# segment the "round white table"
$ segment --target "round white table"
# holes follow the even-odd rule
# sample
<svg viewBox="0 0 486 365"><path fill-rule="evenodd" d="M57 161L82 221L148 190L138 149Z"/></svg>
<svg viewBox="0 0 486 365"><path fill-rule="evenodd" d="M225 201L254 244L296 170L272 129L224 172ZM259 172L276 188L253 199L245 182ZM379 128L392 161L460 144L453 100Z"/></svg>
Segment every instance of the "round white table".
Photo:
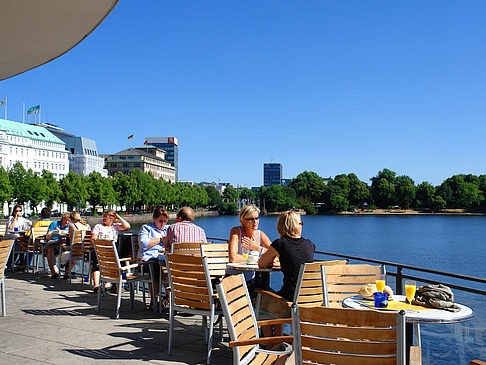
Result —
<svg viewBox="0 0 486 365"><path fill-rule="evenodd" d="M405 314L406 322L411 323L453 323L469 321L474 317L474 310L467 306L457 303L456 304L460 307L460 311L456 312L451 312L446 310L436 309L413 310L411 311L405 310ZM343 307L346 307L358 309L373 309L380 310L380 308L371 308L359 302L364 300L359 296L347 297L343 302ZM406 296L402 295L394 295L392 300L397 301L406 302ZM372 306L374 301L369 301Z"/></svg>

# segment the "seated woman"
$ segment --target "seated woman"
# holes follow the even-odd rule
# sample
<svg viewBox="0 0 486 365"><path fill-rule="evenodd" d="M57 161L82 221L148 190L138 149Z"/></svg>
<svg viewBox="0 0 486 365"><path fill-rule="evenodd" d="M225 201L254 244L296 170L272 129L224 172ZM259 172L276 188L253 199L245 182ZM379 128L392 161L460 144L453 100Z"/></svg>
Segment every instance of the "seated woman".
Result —
<svg viewBox="0 0 486 365"><path fill-rule="evenodd" d="M159 289L160 266L158 260L160 251L163 247L163 237L166 237L168 226L166 225L169 218L168 212L161 208L156 208L153 213L153 223L143 225L140 230L139 235L139 248L137 257L142 259L144 262L148 262L152 265L156 288L156 295L158 295ZM151 311L153 308L154 299L152 293L152 284L149 284L149 289L151 296L151 301L149 307ZM164 310L168 303L168 298L164 298L161 304Z"/></svg>
<svg viewBox="0 0 486 365"><path fill-rule="evenodd" d="M277 223L277 230L281 237L273 242L270 247L260 258L258 262L259 267L268 267L272 266L275 257L279 257L281 269L283 274L283 285L278 294L289 301L293 301L293 298L296 287L301 264L313 261L315 246L313 242L302 237L302 229L303 223L299 215L291 211L287 211L280 214ZM278 325L274 326L265 326L261 328L265 337L276 336L281 336L283 332L283 325Z"/></svg>
<svg viewBox="0 0 486 365"><path fill-rule="evenodd" d="M50 268L51 273L51 277L54 279L59 277L59 269L56 264L56 257L60 254L61 250L61 244L64 248L64 246L67 242L67 237L69 230L69 226L71 222L70 217L70 213L67 212L62 215L61 220L52 222L49 226L46 236L47 246L47 258L48 264Z"/></svg>
<svg viewBox="0 0 486 365"><path fill-rule="evenodd" d="M31 225L31 221L28 220L22 217L22 206L18 204L13 207L13 208L6 227L6 231L4 235L5 239L16 239L15 247L15 261L19 260L19 266L25 266L26 262L24 253L18 253L21 252L21 241L17 239L21 239L23 232ZM10 258L7 262L7 266L10 268L11 261Z"/></svg>
<svg viewBox="0 0 486 365"><path fill-rule="evenodd" d="M79 213L79 212L74 211L70 213L71 223L69 227L69 234L70 242L73 242L73 238L76 231L86 231L91 229L89 224L86 223L81 217ZM75 266L75 262L71 262L69 265L66 269L66 278L69 278L71 275L71 271L74 266Z"/></svg>
<svg viewBox="0 0 486 365"><path fill-rule="evenodd" d="M118 232L128 230L131 228L130 224L115 212L115 211L111 209L106 211L105 211L102 219L102 223L98 224L93 227L91 237L91 241L96 239L101 238L108 240L112 240L116 241L118 238ZM99 270L98 261L96 255L92 255L92 270L93 278L94 292L97 293L99 289L100 274Z"/></svg>
<svg viewBox="0 0 486 365"><path fill-rule="evenodd" d="M239 218L242 225L231 228L228 248L229 252L229 262L245 262L246 258L244 255L259 255L270 247L270 240L264 232L258 229L259 223L259 216L260 210L255 206L251 204L246 206L240 211ZM258 287L258 281L254 271L243 271L250 293L253 295L255 287ZM226 269L226 275L233 275L242 273L242 271L231 269Z"/></svg>

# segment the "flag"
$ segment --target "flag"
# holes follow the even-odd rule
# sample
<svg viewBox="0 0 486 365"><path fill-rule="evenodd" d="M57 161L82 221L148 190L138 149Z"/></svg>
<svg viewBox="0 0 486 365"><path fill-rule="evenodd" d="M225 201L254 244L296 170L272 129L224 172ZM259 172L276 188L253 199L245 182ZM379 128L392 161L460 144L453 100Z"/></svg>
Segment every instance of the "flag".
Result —
<svg viewBox="0 0 486 365"><path fill-rule="evenodd" d="M148 145L148 141L146 141L145 140L144 145Z"/></svg>
<svg viewBox="0 0 486 365"><path fill-rule="evenodd" d="M129 140L133 138L134 137L133 134L128 137Z"/></svg>
<svg viewBox="0 0 486 365"><path fill-rule="evenodd" d="M5 107L7 103L7 97L4 97L0 102L0 107Z"/></svg>
<svg viewBox="0 0 486 365"><path fill-rule="evenodd" d="M36 105L38 106L31 107L27 112L27 115L32 115L39 114L40 112L40 105Z"/></svg>

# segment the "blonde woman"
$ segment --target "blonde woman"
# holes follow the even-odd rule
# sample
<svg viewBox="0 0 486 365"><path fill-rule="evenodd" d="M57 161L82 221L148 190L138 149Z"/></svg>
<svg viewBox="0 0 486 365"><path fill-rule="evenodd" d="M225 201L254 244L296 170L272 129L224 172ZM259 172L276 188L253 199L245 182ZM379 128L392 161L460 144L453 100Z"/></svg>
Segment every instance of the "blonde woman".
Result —
<svg viewBox="0 0 486 365"><path fill-rule="evenodd" d="M86 231L91 229L89 224L86 223L81 217L79 213L79 212L74 211L70 213L71 224L69 226L69 236L70 242L73 242L73 239L75 231ZM71 275L71 270L75 265L74 261L73 263L72 261L66 269L66 273L65 278L67 278L68 279Z"/></svg>
<svg viewBox="0 0 486 365"><path fill-rule="evenodd" d="M259 225L259 216L260 210L254 205L250 204L245 206L240 212L239 217L241 225L231 229L230 234L228 250L229 250L229 258L230 262L243 262L246 260L243 254L250 255L259 255L270 247L271 242L267 235L262 231L258 229ZM244 276L251 293L255 287L255 271L243 271ZM230 275L243 273L240 271L231 269L227 269L225 274Z"/></svg>
<svg viewBox="0 0 486 365"><path fill-rule="evenodd" d="M118 237L118 232L128 230L131 228L130 224L115 212L115 211L111 209L106 211L105 211L102 219L102 223L98 224L93 227L91 237L91 241L96 239L101 236L105 239L117 241ZM99 288L100 273L97 258L96 260L96 255L92 255L92 259L94 291L96 293L98 292Z"/></svg>
<svg viewBox="0 0 486 365"><path fill-rule="evenodd" d="M283 274L283 286L277 294L292 302L296 286L301 264L313 261L315 246L313 242L302 237L302 233L303 223L300 216L294 212L287 211L280 214L277 223L277 228L280 238L272 242L270 247L260 258L258 262L259 267L268 267L272 266L274 259L279 256L281 269ZM263 326L262 329L265 337L276 336L281 336L283 332L283 325L277 325L275 326Z"/></svg>

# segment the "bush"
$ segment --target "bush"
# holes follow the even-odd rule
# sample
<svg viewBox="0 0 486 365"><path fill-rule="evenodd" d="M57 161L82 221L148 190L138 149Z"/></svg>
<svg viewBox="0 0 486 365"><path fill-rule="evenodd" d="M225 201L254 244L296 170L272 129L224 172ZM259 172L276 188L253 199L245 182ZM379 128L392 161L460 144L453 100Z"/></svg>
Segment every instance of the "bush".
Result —
<svg viewBox="0 0 486 365"><path fill-rule="evenodd" d="M228 203L221 203L220 207L219 208L219 214L222 215L235 215L239 212L238 211L236 203L230 202Z"/></svg>

